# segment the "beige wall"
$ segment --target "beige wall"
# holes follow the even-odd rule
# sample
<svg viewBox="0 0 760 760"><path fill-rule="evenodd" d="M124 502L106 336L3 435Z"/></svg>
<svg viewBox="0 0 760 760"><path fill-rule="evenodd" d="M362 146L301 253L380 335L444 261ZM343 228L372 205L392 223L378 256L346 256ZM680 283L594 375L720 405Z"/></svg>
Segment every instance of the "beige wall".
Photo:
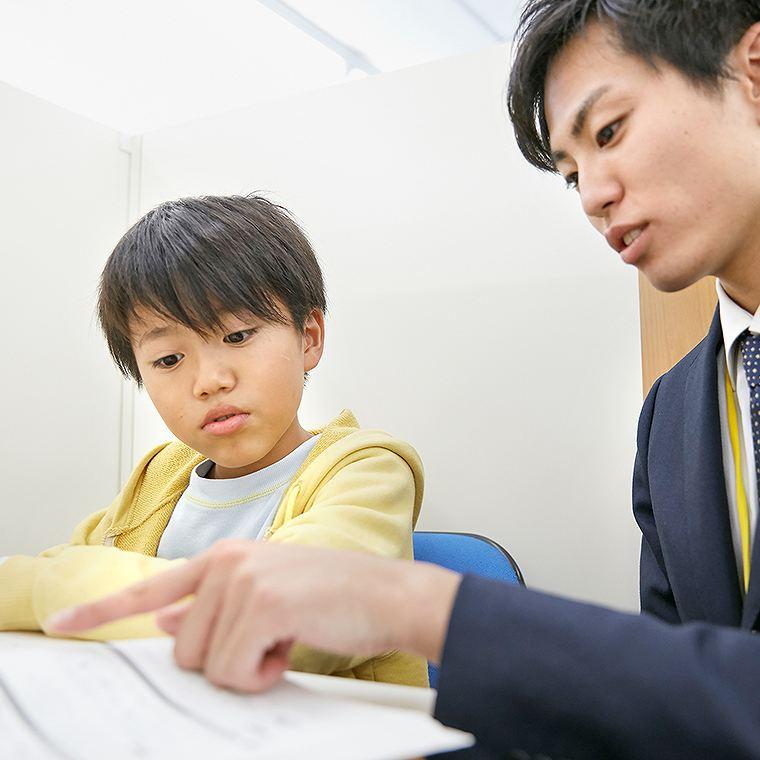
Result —
<svg viewBox="0 0 760 760"><path fill-rule="evenodd" d="M0 396L3 400L0 445L0 477L3 483L2 528L0 532L0 554L34 552L67 539L74 525L87 513L108 504L118 487L120 382L110 363L92 315L98 274L111 247L125 227L127 208L127 157L118 148L118 133L0 83L0 257L2 265L0 319L4 331L0 363Z"/></svg>

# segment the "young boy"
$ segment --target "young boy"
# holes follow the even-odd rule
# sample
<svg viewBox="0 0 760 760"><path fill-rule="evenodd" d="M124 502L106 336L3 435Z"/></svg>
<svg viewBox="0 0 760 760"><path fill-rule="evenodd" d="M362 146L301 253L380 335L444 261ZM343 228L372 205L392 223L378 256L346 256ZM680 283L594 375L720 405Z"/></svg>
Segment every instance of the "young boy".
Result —
<svg viewBox="0 0 760 760"><path fill-rule="evenodd" d="M423 489L422 464L412 447L377 430L360 430L352 414L346 410L320 431L307 431L297 418L306 374L317 366L323 352L325 299L321 270L308 241L284 209L258 196L190 198L162 204L137 222L119 242L103 270L98 306L99 320L119 370L145 388L163 420L179 441L158 446L142 459L111 506L88 517L76 529L70 544L52 548L38 557L10 557L0 567L0 629L41 629L49 614L71 603L95 598L166 569L175 560L194 556L222 538L245 538L364 551L383 556L412 558L411 533L419 512ZM378 658L340 657L298 646L292 656L292 666L307 671L418 685L426 684L425 660L394 651ZM158 634L153 619L143 616L85 634L97 639Z"/></svg>

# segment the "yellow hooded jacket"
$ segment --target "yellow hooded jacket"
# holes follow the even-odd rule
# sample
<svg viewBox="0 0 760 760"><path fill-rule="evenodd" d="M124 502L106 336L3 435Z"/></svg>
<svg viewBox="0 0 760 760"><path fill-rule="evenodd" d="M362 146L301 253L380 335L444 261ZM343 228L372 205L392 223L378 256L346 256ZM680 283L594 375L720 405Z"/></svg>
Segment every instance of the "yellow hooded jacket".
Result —
<svg viewBox="0 0 760 760"><path fill-rule="evenodd" d="M177 441L154 448L140 461L112 505L84 519L75 530L70 543L50 548L37 557L13 556L0 565L0 630L44 630L44 621L56 611L103 596L185 561L156 558L159 542L194 467L204 460L204 456ZM369 552L384 557L412 559L412 532L418 517L423 495L423 472L420 460L413 447L378 430L361 430L352 413L346 410L322 430L313 431L319 439L285 492L266 538L272 541ZM298 645L292 651L291 667L304 671L411 685L428 685L425 660L395 650L376 657L351 657L335 655ZM82 638L98 640L163 635L150 615L146 614L111 623L82 634Z"/></svg>

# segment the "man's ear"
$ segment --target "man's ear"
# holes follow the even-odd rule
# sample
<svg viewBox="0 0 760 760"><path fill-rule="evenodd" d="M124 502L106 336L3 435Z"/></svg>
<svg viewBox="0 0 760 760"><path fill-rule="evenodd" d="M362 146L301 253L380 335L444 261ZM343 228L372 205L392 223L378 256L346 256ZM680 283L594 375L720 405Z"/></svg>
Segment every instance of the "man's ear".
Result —
<svg viewBox="0 0 760 760"><path fill-rule="evenodd" d="M302 333L304 357L304 372L307 373L317 366L321 358L324 349L325 323L324 313L320 309L314 308L310 313L305 322Z"/></svg>
<svg viewBox="0 0 760 760"><path fill-rule="evenodd" d="M750 96L755 107L758 120L760 121L760 21L749 27L735 49L735 64L738 70L739 78L745 82Z"/></svg>

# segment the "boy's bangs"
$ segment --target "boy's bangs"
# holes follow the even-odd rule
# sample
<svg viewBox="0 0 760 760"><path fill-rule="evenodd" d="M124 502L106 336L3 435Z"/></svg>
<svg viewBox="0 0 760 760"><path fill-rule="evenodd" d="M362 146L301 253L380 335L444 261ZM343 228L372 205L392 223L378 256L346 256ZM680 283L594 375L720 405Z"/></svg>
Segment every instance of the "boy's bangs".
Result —
<svg viewBox="0 0 760 760"><path fill-rule="evenodd" d="M162 272L153 267L144 276L132 279L125 291L125 298L122 325L132 325L141 321L141 315L147 312L157 315L169 322L178 323L205 337L225 329L225 320L231 313L240 316L253 315L267 322L288 323L288 319L269 290L253 286L241 278L230 277L228 272L214 271L207 267L189 269L186 262L183 267L172 270L168 267Z"/></svg>

